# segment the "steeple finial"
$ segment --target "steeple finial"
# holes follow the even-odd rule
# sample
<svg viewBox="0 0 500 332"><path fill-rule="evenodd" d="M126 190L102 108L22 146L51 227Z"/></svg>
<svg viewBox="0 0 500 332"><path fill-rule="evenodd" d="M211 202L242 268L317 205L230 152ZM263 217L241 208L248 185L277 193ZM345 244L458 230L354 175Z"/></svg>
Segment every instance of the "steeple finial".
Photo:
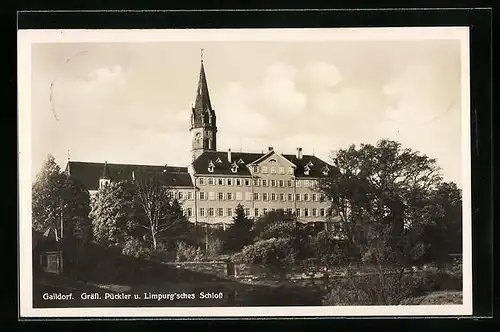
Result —
<svg viewBox="0 0 500 332"><path fill-rule="evenodd" d="M204 49L202 48L200 48L200 55L201 63L203 63L203 53Z"/></svg>

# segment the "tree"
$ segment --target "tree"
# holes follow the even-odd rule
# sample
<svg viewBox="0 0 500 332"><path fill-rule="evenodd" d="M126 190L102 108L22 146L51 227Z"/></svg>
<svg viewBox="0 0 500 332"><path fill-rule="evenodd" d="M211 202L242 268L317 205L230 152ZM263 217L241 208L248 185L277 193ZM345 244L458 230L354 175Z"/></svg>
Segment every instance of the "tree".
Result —
<svg viewBox="0 0 500 332"><path fill-rule="evenodd" d="M90 206L90 198L87 190L80 184L71 177L62 172L56 163L53 156L49 155L41 171L37 176L32 188L32 216L33 228L38 231L43 232L50 228L53 230L57 241L68 238L72 241L78 240L81 243L88 243L92 237L92 231L90 219L88 217Z"/></svg>
<svg viewBox="0 0 500 332"><path fill-rule="evenodd" d="M129 237L140 239L144 232L138 229L140 215L138 214L139 209L134 199L134 187L126 181L121 182L112 182L100 189L95 196L90 214L92 221L95 242L108 247L116 247L122 249Z"/></svg>
<svg viewBox="0 0 500 332"><path fill-rule="evenodd" d="M242 205L238 204L234 212L235 214L233 218L233 225L226 231L225 238L225 248L230 251L240 251L243 247L252 243L253 236L252 233L253 221L246 216Z"/></svg>
<svg viewBox="0 0 500 332"><path fill-rule="evenodd" d="M433 219L434 223L426 226L424 230L424 236L426 243L431 247L425 258L428 261L446 262L450 260L450 254L462 254L462 198L461 191L454 182L445 182L438 185L436 189L432 191L429 197L429 210L433 211Z"/></svg>
<svg viewBox="0 0 500 332"><path fill-rule="evenodd" d="M438 211L429 199L442 182L439 170L435 160L410 149L403 149L400 143L388 140L380 140L377 145L363 144L357 149L353 144L348 150L339 150L333 161L336 168L328 177L320 181L319 188L333 203L338 212L343 232L347 240L349 258L355 262L361 262L369 267L373 267L372 273L377 277L376 288L376 302L382 304L397 304L400 298L399 294L404 294L411 283L411 271L407 268L420 260L428 249L423 236L424 230L428 225L432 225L439 216Z"/></svg>
<svg viewBox="0 0 500 332"><path fill-rule="evenodd" d="M135 197L137 204L141 207L142 217L138 226L148 231L148 237L151 241L153 250L157 251L159 240L167 238L170 236L173 238L180 235L178 233L186 232L188 228L188 222L186 218L182 213L182 209L178 201L174 199L169 189L164 183L164 177L160 174L149 174L146 172L138 174L133 182L135 186Z"/></svg>

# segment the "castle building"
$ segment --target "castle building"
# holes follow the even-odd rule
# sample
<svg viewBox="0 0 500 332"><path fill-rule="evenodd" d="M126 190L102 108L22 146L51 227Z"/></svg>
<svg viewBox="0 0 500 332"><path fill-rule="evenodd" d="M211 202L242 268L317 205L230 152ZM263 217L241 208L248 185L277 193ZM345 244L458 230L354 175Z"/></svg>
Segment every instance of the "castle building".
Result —
<svg viewBox="0 0 500 332"><path fill-rule="evenodd" d="M196 96L191 111L191 124L190 129L192 144L192 163L186 167L100 163L69 161L65 171L83 184L92 195L105 185L111 181L133 180L138 172L151 172L163 175L162 179L182 205L186 216L192 222L198 224L226 225L231 223L236 205L241 204L249 217L255 218L276 210L283 210L296 215L298 221L306 223L325 223L330 205L315 188L317 181L321 178L328 175L332 166L313 155L304 155L301 148L297 148L295 154L282 154L269 147L265 153L217 151L217 118L211 103L204 66L202 58Z"/></svg>

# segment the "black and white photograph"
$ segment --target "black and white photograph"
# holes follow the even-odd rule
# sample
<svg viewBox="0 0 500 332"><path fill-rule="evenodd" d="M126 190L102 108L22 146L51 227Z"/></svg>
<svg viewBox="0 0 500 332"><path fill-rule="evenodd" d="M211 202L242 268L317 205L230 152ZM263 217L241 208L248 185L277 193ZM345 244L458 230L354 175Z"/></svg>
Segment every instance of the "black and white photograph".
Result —
<svg viewBox="0 0 500 332"><path fill-rule="evenodd" d="M19 172L20 314L24 317L196 317L472 315L472 296L469 69L468 29L459 27L402 28L117 30L19 30Z"/></svg>

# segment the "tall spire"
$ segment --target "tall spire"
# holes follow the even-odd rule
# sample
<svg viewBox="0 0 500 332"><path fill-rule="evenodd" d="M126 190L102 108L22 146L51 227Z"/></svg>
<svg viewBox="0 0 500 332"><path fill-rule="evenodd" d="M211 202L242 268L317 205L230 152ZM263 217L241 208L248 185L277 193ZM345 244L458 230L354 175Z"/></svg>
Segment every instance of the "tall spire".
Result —
<svg viewBox="0 0 500 332"><path fill-rule="evenodd" d="M204 67L203 58L203 49L201 49L200 58L200 71L199 78L194 106L195 111L201 114L207 111L212 114L212 109L210 99L207 81Z"/></svg>
<svg viewBox="0 0 500 332"><path fill-rule="evenodd" d="M109 174L108 166L107 165L107 161L105 161L103 172L101 176L101 179L110 179Z"/></svg>

